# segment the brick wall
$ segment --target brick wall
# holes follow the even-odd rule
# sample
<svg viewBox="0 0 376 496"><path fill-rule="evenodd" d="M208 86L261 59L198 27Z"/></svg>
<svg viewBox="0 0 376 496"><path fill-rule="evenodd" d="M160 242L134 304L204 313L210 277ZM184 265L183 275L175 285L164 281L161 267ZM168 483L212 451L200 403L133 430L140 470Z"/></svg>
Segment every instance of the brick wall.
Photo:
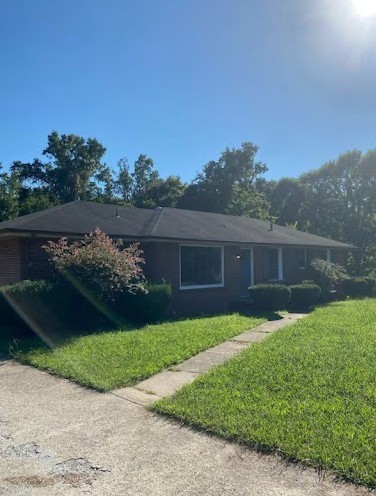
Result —
<svg viewBox="0 0 376 496"><path fill-rule="evenodd" d="M20 241L17 237L12 239L0 239L0 285L10 284L16 282L20 281L22 279L21 268L21 246Z"/></svg>
<svg viewBox="0 0 376 496"><path fill-rule="evenodd" d="M207 313L227 310L231 302L238 300L241 295L241 266L238 256L240 252L240 247L236 245L224 245L224 288L192 289L180 290L179 269L180 260L179 251L179 243L159 242L141 243L146 263L143 268L146 276L149 280L159 281L163 279L172 285L172 299L171 308L178 313ZM47 241L46 239L28 238L0 239L0 284L7 284L16 282L22 279L50 279L53 275L53 268L49 262L48 257L42 247ZM295 249L284 248L283 252L284 276L288 282L299 281L308 277L307 271L299 269L299 258ZM253 247L254 265L254 278L255 284L265 281L262 267L263 247ZM336 250L334 259L338 263L344 263L346 251Z"/></svg>
<svg viewBox="0 0 376 496"><path fill-rule="evenodd" d="M47 239L29 238L21 240L22 246L22 279L52 279L54 272L53 268L48 259L48 255L42 247L47 243Z"/></svg>
<svg viewBox="0 0 376 496"><path fill-rule="evenodd" d="M172 310L178 313L206 313L224 311L228 309L230 302L238 298L240 289L239 265L239 261L236 257L239 252L239 246L224 246L224 264L225 268L223 288L188 289L180 290L180 276L179 269L180 257L179 252L180 248L178 243L153 243L153 247L149 253L150 261L149 265L150 277L155 280L165 279L172 286L172 299L171 304Z"/></svg>

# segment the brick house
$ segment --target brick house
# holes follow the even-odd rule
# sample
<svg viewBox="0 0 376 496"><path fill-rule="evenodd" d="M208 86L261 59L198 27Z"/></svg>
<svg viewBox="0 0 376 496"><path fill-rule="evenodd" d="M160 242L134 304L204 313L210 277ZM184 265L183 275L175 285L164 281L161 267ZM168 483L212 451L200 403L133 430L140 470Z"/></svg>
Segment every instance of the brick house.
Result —
<svg viewBox="0 0 376 496"><path fill-rule="evenodd" d="M99 228L112 237L122 239L126 242L139 242L143 250L146 263L144 270L148 280L165 280L172 285L172 308L178 312L200 311L209 312L227 309L230 303L238 301L247 294L247 287L261 282L274 281L299 282L309 277L309 260L318 257L344 264L346 253L355 246L250 218L169 208L142 209L81 201L76 201L0 223L0 285L13 283L25 279L42 279L51 277L52 268L42 247L49 239L57 239L63 236L76 239Z"/></svg>

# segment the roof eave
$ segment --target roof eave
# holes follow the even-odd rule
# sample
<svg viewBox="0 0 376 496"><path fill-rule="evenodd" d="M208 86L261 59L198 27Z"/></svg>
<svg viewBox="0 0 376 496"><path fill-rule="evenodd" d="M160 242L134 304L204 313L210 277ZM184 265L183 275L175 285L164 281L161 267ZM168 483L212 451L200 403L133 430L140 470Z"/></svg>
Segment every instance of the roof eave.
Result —
<svg viewBox="0 0 376 496"><path fill-rule="evenodd" d="M272 242L238 241L211 239L192 239L194 238L150 236L111 234L110 237L134 241L153 242L183 242L196 244L205 243L232 245L265 246L265 247L276 246L292 248L310 248L359 250L359 248L353 245L345 244L338 246L318 244ZM0 238L14 235L25 238L59 238L63 237L74 238L81 238L90 233L87 232L78 233L76 232L57 232L38 230L31 230L12 228L5 228L0 233Z"/></svg>

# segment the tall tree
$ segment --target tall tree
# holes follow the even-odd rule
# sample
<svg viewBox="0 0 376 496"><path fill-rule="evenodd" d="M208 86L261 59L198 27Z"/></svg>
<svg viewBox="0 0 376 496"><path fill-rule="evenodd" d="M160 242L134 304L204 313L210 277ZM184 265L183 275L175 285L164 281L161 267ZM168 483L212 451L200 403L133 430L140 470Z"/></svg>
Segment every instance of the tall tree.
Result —
<svg viewBox="0 0 376 496"><path fill-rule="evenodd" d="M4 221L10 219L19 215L19 194L21 187L19 179L15 173L10 174L2 171L2 166L0 163L0 221Z"/></svg>
<svg viewBox="0 0 376 496"><path fill-rule="evenodd" d="M159 174L155 168L153 160L148 156L141 154L136 161L134 165L134 170L131 177L133 186L132 197L132 202L134 206L144 208L151 207L147 193L155 181L159 180Z"/></svg>
<svg viewBox="0 0 376 496"><path fill-rule="evenodd" d="M119 201L126 204L131 204L132 200L133 190L133 180L128 161L125 157L118 161L117 167L118 167L117 173L115 173L116 178L115 181L115 193Z"/></svg>
<svg viewBox="0 0 376 496"><path fill-rule="evenodd" d="M270 210L271 216L276 219L277 223L281 225L294 225L302 221L302 212L305 205L306 195L306 187L297 179L284 177L274 184L269 192Z"/></svg>
<svg viewBox="0 0 376 496"><path fill-rule="evenodd" d="M226 149L217 161L211 161L205 165L202 171L188 188L178 205L182 208L240 215L255 216L265 219L268 215L268 208L265 196L261 190L257 188L257 182L268 169L264 163L254 160L259 147L249 142L245 142L238 148Z"/></svg>
<svg viewBox="0 0 376 496"><path fill-rule="evenodd" d="M48 143L42 154L47 157L48 162L43 162L37 159L30 163L14 162L11 168L24 183L35 185L46 190L53 195L57 202L63 203L79 199L91 199L93 195L94 177L102 172L105 166L100 162L106 150L96 139L85 139L74 134L66 135L54 131L48 137Z"/></svg>
<svg viewBox="0 0 376 496"><path fill-rule="evenodd" d="M145 193L149 205L154 208L158 206L163 207L176 207L185 190L186 186L178 176L169 176L165 179L159 178L151 183Z"/></svg>
<svg viewBox="0 0 376 496"><path fill-rule="evenodd" d="M115 191L120 198L117 198L120 202L142 208L155 208L156 206L169 207L175 207L178 201L181 197L186 187L178 176L169 176L165 179L161 178L157 170L155 169L153 160L145 155L140 155L134 164L133 171L132 171L126 158L121 159L118 164L118 168L117 177L115 183Z"/></svg>
<svg viewBox="0 0 376 496"><path fill-rule="evenodd" d="M276 183L270 194L271 202L271 212L278 217L280 223L295 223L299 229L306 230L312 233L354 244L360 248L353 267L356 272L370 272L374 264L376 249L376 151L371 151L364 155L358 150L353 150L340 155L337 159L326 163L317 169L304 174L297 179L284 178Z"/></svg>

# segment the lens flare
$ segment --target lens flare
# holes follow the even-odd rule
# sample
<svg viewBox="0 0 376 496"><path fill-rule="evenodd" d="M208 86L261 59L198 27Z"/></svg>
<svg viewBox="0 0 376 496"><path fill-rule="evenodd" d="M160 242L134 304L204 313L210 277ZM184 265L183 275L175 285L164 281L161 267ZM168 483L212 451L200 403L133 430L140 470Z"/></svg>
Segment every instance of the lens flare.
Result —
<svg viewBox="0 0 376 496"><path fill-rule="evenodd" d="M362 17L368 17L375 16L376 14L376 0L352 0L354 9L357 14Z"/></svg>

